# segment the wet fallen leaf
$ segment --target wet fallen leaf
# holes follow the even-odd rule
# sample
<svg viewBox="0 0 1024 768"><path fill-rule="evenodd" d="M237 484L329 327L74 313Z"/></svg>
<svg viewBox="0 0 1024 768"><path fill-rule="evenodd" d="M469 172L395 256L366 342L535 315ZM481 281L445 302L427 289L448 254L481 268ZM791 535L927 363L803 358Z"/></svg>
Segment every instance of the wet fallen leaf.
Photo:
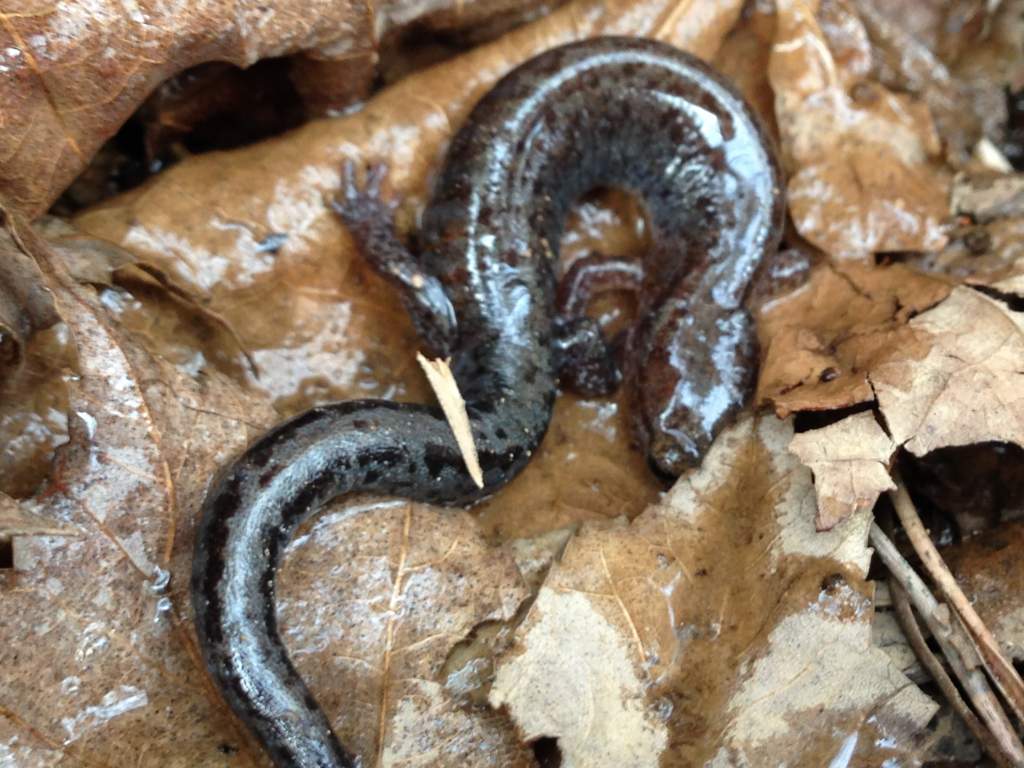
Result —
<svg viewBox="0 0 1024 768"><path fill-rule="evenodd" d="M940 224L947 213L948 173L938 164L939 142L925 104L907 95L895 93L865 77L866 35L857 16L840 4L810 0L781 0L777 3L776 34L768 71L775 98L784 160L789 173L788 190L789 212L800 234L830 255L841 258L860 258L881 251L937 249L946 242ZM845 50L824 36L821 14L843 14L841 22L829 17L833 29L843 29Z"/></svg>
<svg viewBox="0 0 1024 768"><path fill-rule="evenodd" d="M238 5L216 1L169 5L148 1L127 7L109 0L63 2L49 5L28 0L9 2L0 17L0 103L4 104L4 129L0 134L0 197L32 217L44 211L87 163L103 141L112 136L159 82L191 66L219 60L245 68L260 59L304 52L313 60L334 62L333 79L347 68L358 71L364 58L376 58L377 41L386 34L455 6L457 23L472 23L509 8L512 0L479 0L449 4L432 0L389 0L369 9L363 2L283 1ZM320 108L325 92L309 93L316 108ZM438 25L453 27L451 14ZM309 79L300 71L300 83Z"/></svg>
<svg viewBox="0 0 1024 768"><path fill-rule="evenodd" d="M59 449L47 489L21 506L53 525L76 530L77 536L21 536L14 539L16 569L0 572L4 597L0 604L5 641L0 647L0 711L15 759L29 763L124 764L138 760L142 732L146 760L155 765L212 765L225 744L241 742L236 727L210 689L190 633L185 596L190 555L191 516L182 511L195 509L210 473L253 432L270 418L266 408L214 373L198 383L148 353L113 323L91 289L78 285L65 273L51 281L59 313L73 333L78 375L68 382L70 441ZM242 756L239 765L257 764ZM36 239L34 256L44 245ZM46 257L59 264L54 251Z"/></svg>
<svg viewBox="0 0 1024 768"><path fill-rule="evenodd" d="M935 705L899 673L885 653L871 645L872 587L864 578L871 553L865 547L870 514L866 509L828 533L816 533L812 523L814 502L810 475L785 450L792 436L789 425L771 418L745 420L719 438L699 471L680 480L661 505L650 508L628 525L585 525L548 576L517 634L516 644L499 664L490 702L507 708L526 738L556 737L566 765L580 766L631 765L775 765L784 754L804 765L880 765L888 758L913 760L916 736L935 712Z"/></svg>

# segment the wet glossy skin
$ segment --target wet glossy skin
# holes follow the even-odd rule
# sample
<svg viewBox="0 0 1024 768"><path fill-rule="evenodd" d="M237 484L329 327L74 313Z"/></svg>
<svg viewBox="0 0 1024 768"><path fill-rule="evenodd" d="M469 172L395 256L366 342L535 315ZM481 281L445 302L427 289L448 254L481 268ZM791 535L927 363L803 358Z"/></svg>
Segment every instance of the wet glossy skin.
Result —
<svg viewBox="0 0 1024 768"><path fill-rule="evenodd" d="M315 408L273 429L218 475L206 498L197 537L192 584L197 630L205 661L225 698L279 766L355 766L287 657L275 625L274 578L281 554L299 524L330 498L356 489L451 505L464 505L496 491L524 467L548 428L560 367L569 381L595 392L615 385L615 371L596 326L584 317L555 318L555 264L564 218L575 199L595 186L623 186L645 201L655 244L644 263L638 322L631 335L627 373L638 396L637 419L653 461L662 472L677 473L697 460L742 403L755 368L752 327L742 302L756 266L779 238L782 208L777 166L756 122L734 91L703 64L669 46L625 38L604 38L551 50L511 72L479 103L454 141L423 221L423 261L406 252L392 232L390 210L376 195L382 171L375 169L361 188L348 170L336 210L378 270L400 288L425 344L437 354L448 354L467 405L484 473L485 489L477 489L466 472L450 431L437 408L379 401L350 401Z"/></svg>

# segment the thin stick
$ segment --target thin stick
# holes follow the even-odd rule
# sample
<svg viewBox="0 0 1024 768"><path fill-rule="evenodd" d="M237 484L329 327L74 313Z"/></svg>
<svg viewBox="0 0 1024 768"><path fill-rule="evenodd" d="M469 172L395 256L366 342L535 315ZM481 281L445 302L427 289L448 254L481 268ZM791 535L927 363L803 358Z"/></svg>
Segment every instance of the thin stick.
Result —
<svg viewBox="0 0 1024 768"><path fill-rule="evenodd" d="M877 524L872 524L870 538L873 547L894 578L906 592L920 615L939 644L954 673L966 690L975 708L992 735L997 754L1014 766L1024 766L1024 747L1021 743L981 669L981 662L968 633L958 619L951 617L947 606L937 601L921 578L907 562ZM982 742L987 746L992 742Z"/></svg>
<svg viewBox="0 0 1024 768"><path fill-rule="evenodd" d="M963 721L987 754L1001 767L1013 766L990 732L972 711L941 663L928 646L915 616L907 594L901 585L895 580L890 580L889 585L896 616L906 638L922 665L940 689L943 695Z"/></svg>
<svg viewBox="0 0 1024 768"><path fill-rule="evenodd" d="M943 597L953 608L976 642L989 674L1009 704L1018 721L1024 722L1024 683L955 580L948 567L929 537L899 474L893 473L898 489L890 494L896 511L912 545Z"/></svg>

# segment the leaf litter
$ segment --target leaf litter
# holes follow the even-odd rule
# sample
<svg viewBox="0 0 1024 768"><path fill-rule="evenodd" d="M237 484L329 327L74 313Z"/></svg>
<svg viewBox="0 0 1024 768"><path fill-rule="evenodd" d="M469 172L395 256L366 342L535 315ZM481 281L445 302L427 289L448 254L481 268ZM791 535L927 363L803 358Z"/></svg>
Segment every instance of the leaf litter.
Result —
<svg viewBox="0 0 1024 768"><path fill-rule="evenodd" d="M746 416L718 440L704 464L664 494L631 444L622 396L590 401L563 393L539 456L508 489L469 513L389 501L337 500L306 526L289 548L280 579L278 610L287 646L344 741L375 765L537 765L537 744L555 742L563 765L769 765L785 754L807 765L913 765L938 757L936 705L872 639L876 600L867 542L875 499L893 488L895 464L986 444L1020 445L1020 302L1023 292L1015 175L991 175L1000 166L999 120L975 107L999 91L978 74L994 72L1017 88L1012 42L999 25L1017 3L986 10L993 33L958 6L945 22L917 10L906 19L874 2L603 3L577 1L431 69L412 72L346 117L309 122L285 136L233 151L196 156L66 222L24 220L42 211L144 95L132 84L102 117L56 103L34 113L42 128L4 168L11 260L28 277L0 298L0 321L16 332L0 417L4 435L0 541L13 538L14 567L0 571L5 629L0 699L0 750L15 764L263 765L263 759L206 680L191 631L187 587L195 515L210 476L261 429L318 401L370 396L426 401L430 392L413 364L417 342L395 299L323 206L344 157L389 162L388 192L400 199L399 224L410 230L452 129L495 78L535 52L578 37L602 33L655 35L714 60L734 78L777 133L790 183L790 251L768 270L777 290L755 301L764 358L756 399L778 415ZM997 528L969 559L949 557L999 641L1018 653L1011 529ZM592 251L641 254L646 237L642 215L627 198L602 194L580 204L562 246L564 263ZM367 28L341 6L297 39L284 25L245 49L253 58L341 39L339 65ZM66 91L87 99L96 75L88 68L62 79L36 62L29 98ZM439 28L506 12L508 3L481 3L431 18ZM592 308L609 331L622 327L631 303L611 296ZM425 3L379 10L378 27L404 24L424 13ZM14 14L1 29L10 36L46 19ZM25 134L18 122L0 129L0 148Z"/></svg>

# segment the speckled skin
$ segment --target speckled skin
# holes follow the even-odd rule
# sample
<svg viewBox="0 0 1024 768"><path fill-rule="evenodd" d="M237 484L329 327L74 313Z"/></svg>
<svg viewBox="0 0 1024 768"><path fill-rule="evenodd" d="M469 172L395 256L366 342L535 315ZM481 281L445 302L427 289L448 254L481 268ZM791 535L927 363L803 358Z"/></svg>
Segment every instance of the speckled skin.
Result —
<svg viewBox="0 0 1024 768"><path fill-rule="evenodd" d="M299 524L329 499L350 491L375 492L448 505L464 505L496 491L522 469L546 432L555 396L558 358L593 368L595 381L602 375L593 334L579 318L556 323L554 265L565 215L579 195L600 184L634 190L647 205L656 245L645 262L640 318L631 343L631 369L639 387L639 419L653 457L661 471L674 473L698 459L716 433L743 401L753 368L751 323L741 304L755 268L780 235L782 206L777 167L756 121L732 88L700 62L666 45L626 38L603 38L545 52L509 74L479 103L452 144L434 196L424 216L422 236L429 255L418 263L394 237L389 210L376 195L382 172L375 169L361 189L348 174L336 209L377 268L401 287L421 335L436 353L452 355L453 369L467 404L484 474L482 491L471 482L448 426L437 408L370 400L342 402L313 409L273 429L219 474L207 495L197 535L192 586L199 641L209 670L232 708L258 738L277 765L298 768L353 766L359 761L344 750L286 654L275 624L274 579L281 554Z"/></svg>

